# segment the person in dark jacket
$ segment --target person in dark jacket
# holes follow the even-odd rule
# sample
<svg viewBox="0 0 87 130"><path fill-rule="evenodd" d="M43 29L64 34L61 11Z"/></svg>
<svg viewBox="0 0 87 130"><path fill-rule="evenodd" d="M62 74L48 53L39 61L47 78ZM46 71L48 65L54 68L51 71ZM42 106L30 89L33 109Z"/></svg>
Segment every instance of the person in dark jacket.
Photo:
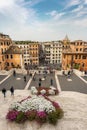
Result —
<svg viewBox="0 0 87 130"><path fill-rule="evenodd" d="M14 78L16 75L16 71L14 69L13 74Z"/></svg>
<svg viewBox="0 0 87 130"><path fill-rule="evenodd" d="M24 80L26 83L26 76L24 76Z"/></svg>
<svg viewBox="0 0 87 130"><path fill-rule="evenodd" d="M53 79L50 80L51 85L53 85Z"/></svg>
<svg viewBox="0 0 87 130"><path fill-rule="evenodd" d="M41 82L39 82L38 86L41 87Z"/></svg>
<svg viewBox="0 0 87 130"><path fill-rule="evenodd" d="M10 89L11 95L14 95L14 88L13 85Z"/></svg>
<svg viewBox="0 0 87 130"><path fill-rule="evenodd" d="M3 95L4 93L4 99L6 96L6 89L4 87L2 90Z"/></svg>

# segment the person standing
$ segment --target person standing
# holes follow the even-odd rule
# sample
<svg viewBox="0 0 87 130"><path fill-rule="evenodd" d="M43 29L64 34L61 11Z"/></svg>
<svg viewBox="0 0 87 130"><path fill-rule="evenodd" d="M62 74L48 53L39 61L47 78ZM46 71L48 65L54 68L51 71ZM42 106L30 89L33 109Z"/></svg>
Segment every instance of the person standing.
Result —
<svg viewBox="0 0 87 130"><path fill-rule="evenodd" d="M39 82L38 86L41 87L41 82Z"/></svg>
<svg viewBox="0 0 87 130"><path fill-rule="evenodd" d="M24 76L24 80L26 83L26 76Z"/></svg>
<svg viewBox="0 0 87 130"><path fill-rule="evenodd" d="M53 79L50 80L51 85L53 85Z"/></svg>
<svg viewBox="0 0 87 130"><path fill-rule="evenodd" d="M6 96L6 89L4 87L2 90L3 95L4 93L4 99Z"/></svg>
<svg viewBox="0 0 87 130"><path fill-rule="evenodd" d="M14 69L13 74L14 78L16 75L16 71Z"/></svg>
<svg viewBox="0 0 87 130"><path fill-rule="evenodd" d="M40 83L42 81L40 77L39 80Z"/></svg>
<svg viewBox="0 0 87 130"><path fill-rule="evenodd" d="M37 80L35 79L37 78L33 77L33 81Z"/></svg>
<svg viewBox="0 0 87 130"><path fill-rule="evenodd" d="M14 95L14 88L13 85L10 89L11 95Z"/></svg>

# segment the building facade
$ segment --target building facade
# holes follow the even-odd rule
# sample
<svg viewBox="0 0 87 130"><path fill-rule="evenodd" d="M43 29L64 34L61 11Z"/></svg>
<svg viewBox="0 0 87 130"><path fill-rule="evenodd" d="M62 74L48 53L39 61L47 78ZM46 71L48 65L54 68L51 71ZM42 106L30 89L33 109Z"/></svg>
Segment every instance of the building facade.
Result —
<svg viewBox="0 0 87 130"><path fill-rule="evenodd" d="M44 43L44 47L45 57L45 62L48 64L61 64L62 60L62 45L61 41L54 41L52 42Z"/></svg>
<svg viewBox="0 0 87 130"><path fill-rule="evenodd" d="M66 46L63 47L62 58L62 67L64 70L72 68L78 69L83 71L87 70L87 42L81 40L78 40L74 41L69 43L71 44L69 44L65 47Z"/></svg>
<svg viewBox="0 0 87 130"><path fill-rule="evenodd" d="M12 43L12 41L10 37L8 36L10 35L6 35L2 33L0 33L0 70L3 70L5 67L5 60L4 53L7 49L8 50L9 47Z"/></svg>
<svg viewBox="0 0 87 130"><path fill-rule="evenodd" d="M25 67L29 67L37 65L39 65L39 43L37 42L26 42L25 40L25 43L23 42L20 43L20 42L16 44L18 45L21 50L22 48L23 55L24 65Z"/></svg>
<svg viewBox="0 0 87 130"><path fill-rule="evenodd" d="M5 60L5 69L8 70L9 70L13 68L23 68L23 62L22 51L21 50L17 45L13 44L7 49L9 50L6 50L4 54Z"/></svg>

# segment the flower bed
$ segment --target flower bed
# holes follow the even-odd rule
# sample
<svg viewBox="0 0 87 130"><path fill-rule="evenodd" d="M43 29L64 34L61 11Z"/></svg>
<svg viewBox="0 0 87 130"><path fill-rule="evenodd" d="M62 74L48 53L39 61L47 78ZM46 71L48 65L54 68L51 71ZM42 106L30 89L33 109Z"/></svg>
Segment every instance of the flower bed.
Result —
<svg viewBox="0 0 87 130"><path fill-rule="evenodd" d="M55 125L57 122L57 120L63 117L63 111L59 105L59 104L55 102L50 100L48 97L44 96L36 96L36 95L32 97L29 97L20 101L21 102L16 102L12 104L11 105L8 112L6 116L6 120L7 119L11 121L14 121L18 123L22 123L26 121L27 120L31 121L35 120L39 123L41 124L46 122L48 121L50 123Z"/></svg>
<svg viewBox="0 0 87 130"><path fill-rule="evenodd" d="M33 86L32 88L31 86L31 92L32 94L41 95L39 94L48 96L51 95L57 95L59 93L57 89L53 87L47 87L49 88L43 87L39 87L37 88Z"/></svg>

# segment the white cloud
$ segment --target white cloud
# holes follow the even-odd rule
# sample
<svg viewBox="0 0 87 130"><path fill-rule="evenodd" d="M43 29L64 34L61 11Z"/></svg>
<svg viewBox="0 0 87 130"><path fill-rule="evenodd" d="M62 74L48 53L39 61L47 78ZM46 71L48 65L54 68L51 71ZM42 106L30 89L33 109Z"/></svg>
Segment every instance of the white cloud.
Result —
<svg viewBox="0 0 87 130"><path fill-rule="evenodd" d="M28 1L22 2L21 6L22 5L23 6L30 5L28 6L33 6L45 0L30 0Z"/></svg>
<svg viewBox="0 0 87 130"><path fill-rule="evenodd" d="M57 14L57 11L55 10L52 11L47 14L51 14L49 15L54 16Z"/></svg>
<svg viewBox="0 0 87 130"><path fill-rule="evenodd" d="M8 27L6 28L5 33L9 34L12 38L12 39L17 40L29 40L44 41L53 40L57 40L61 38L62 38L63 34L62 36L62 32L60 28L62 25L62 23L61 22L57 22L57 24L55 21L51 20L49 21L44 22L37 21L33 22L30 26L23 25L23 26L19 28L18 26L16 27L14 26L10 28ZM18 27L18 31L17 29Z"/></svg>
<svg viewBox="0 0 87 130"><path fill-rule="evenodd" d="M19 26L22 24L26 23L28 19L32 19L31 18L33 19L34 18L36 14L35 10L34 10L31 8L26 9L26 8L21 5L24 3L24 0L8 0L6 3L6 0L0 0L0 14L1 14L5 17L7 18L7 22L9 18L10 22L12 22L18 24L19 24Z"/></svg>
<svg viewBox="0 0 87 130"><path fill-rule="evenodd" d="M50 16L51 16L49 20L44 20L42 21L38 20L37 13L33 8L33 5L37 4L39 2L44 0L32 0L28 2L25 3L24 0L8 0L6 4L6 0L0 0L1 4L0 2L0 25L2 25L1 22L1 20L3 24L3 25L0 29L2 32L10 35L12 39L17 40L37 40L42 41L53 40L57 40L61 39L67 34L71 35L75 30L75 35L72 35L76 37L78 34L78 28L76 31L75 27L79 26L79 30L81 28L80 26L84 27L84 24L87 25L87 20L80 21L75 19L72 20L72 15L70 16L68 16L67 12L63 10L62 10L59 12L56 10L51 11L46 14ZM73 10L73 12L71 13L75 14L75 17L78 13L78 15L82 13L82 11L86 12L86 9L82 10L82 6L79 5L77 9ZM74 3L72 3L72 0L69 1L68 7L74 5L79 4L80 1L78 0L73 0ZM1 17L2 16L3 16L5 20L3 21L2 21ZM26 5L29 5L28 8L26 8ZM84 31L82 35L83 37L84 33ZM9 25L8 23L9 21Z"/></svg>
<svg viewBox="0 0 87 130"><path fill-rule="evenodd" d="M72 6L79 5L81 2L81 0L69 0L66 7L67 7L67 8Z"/></svg>
<svg viewBox="0 0 87 130"><path fill-rule="evenodd" d="M19 26L17 31L17 27L13 26L12 28L7 28L9 27L6 28L5 33L10 35L13 40L29 40L42 41L59 40L64 38L67 33L69 35L71 40L73 39L74 40L79 38L79 37L83 40L87 39L85 36L86 32L85 31L84 28L87 27L87 20L81 20L83 21L76 20L70 21L72 20L63 21L49 20L51 21L39 22L41 21L36 21L31 24L31 26L26 26L26 25L19 28ZM78 35L78 33L79 32L82 34ZM84 30L84 31L82 31L80 30Z"/></svg>
<svg viewBox="0 0 87 130"><path fill-rule="evenodd" d="M65 12L61 12L59 13L58 11L54 10L45 14L48 15L52 16L53 19L57 20L62 16L66 13Z"/></svg>
<svg viewBox="0 0 87 130"><path fill-rule="evenodd" d="M83 9L83 5L79 5L78 7L72 10L72 12L78 12L82 10Z"/></svg>
<svg viewBox="0 0 87 130"><path fill-rule="evenodd" d="M12 6L15 2L17 0L7 0L9 1L4 0L0 0L0 9L2 9L6 7Z"/></svg>
<svg viewBox="0 0 87 130"><path fill-rule="evenodd" d="M84 3L87 4L87 0L84 0Z"/></svg>
<svg viewBox="0 0 87 130"><path fill-rule="evenodd" d="M79 7L71 11L71 12L74 16L76 19L81 18L79 20L85 17L86 17L87 13L87 8L83 5L79 5L81 6L77 6Z"/></svg>

